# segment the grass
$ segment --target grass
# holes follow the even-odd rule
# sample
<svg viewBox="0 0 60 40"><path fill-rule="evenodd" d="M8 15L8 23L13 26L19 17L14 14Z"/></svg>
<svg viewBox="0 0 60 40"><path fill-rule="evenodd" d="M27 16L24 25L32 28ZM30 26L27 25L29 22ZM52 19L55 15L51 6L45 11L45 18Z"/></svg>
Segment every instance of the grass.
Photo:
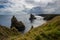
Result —
<svg viewBox="0 0 60 40"><path fill-rule="evenodd" d="M10 29L4 26L1 26L0 24L0 40L6 40L6 38L9 38L11 36L15 36L20 34L16 29L12 30L14 29ZM15 30L15 31L14 32L14 30Z"/></svg>
<svg viewBox="0 0 60 40"><path fill-rule="evenodd" d="M32 29L27 33L23 35L19 35L15 36L17 35L9 37L7 40L60 40L60 16L58 16L56 17L44 24L36 28ZM1 37L2 35L2 33L0 33ZM9 32L8 33L10 36ZM14 34L13 32L12 35ZM7 30L8 30L8 29L7 28Z"/></svg>
<svg viewBox="0 0 60 40"><path fill-rule="evenodd" d="M29 31L29 32L24 35L17 38L17 36L15 40L60 40L60 16L58 16L54 18L41 26L40 26Z"/></svg>

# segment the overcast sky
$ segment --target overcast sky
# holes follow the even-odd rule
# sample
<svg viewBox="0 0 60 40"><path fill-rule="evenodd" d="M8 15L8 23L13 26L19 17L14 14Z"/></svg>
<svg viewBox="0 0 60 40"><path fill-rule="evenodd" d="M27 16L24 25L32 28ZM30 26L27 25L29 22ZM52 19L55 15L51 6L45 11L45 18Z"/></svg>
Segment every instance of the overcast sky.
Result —
<svg viewBox="0 0 60 40"><path fill-rule="evenodd" d="M0 15L8 15L6 14L10 15L14 14L12 15L16 14L29 13L33 13L38 14L36 13L41 14L41 13L46 14L46 13L49 14L60 14L60 0L0 0Z"/></svg>

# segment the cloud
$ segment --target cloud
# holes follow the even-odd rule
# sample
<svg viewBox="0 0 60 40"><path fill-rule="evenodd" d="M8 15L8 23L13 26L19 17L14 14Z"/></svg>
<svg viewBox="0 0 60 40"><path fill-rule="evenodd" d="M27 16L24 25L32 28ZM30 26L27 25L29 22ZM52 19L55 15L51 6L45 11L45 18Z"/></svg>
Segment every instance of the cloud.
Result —
<svg viewBox="0 0 60 40"><path fill-rule="evenodd" d="M8 0L8 2L5 1L6 0L2 1L3 4L0 3L1 6L0 6L0 13L1 15L6 15L6 14L9 14L10 15L10 14L14 14L15 13L15 14L19 14L19 11L21 13L22 10L24 10L24 5L23 4L21 4L23 2L24 2L19 0L18 2L17 0ZM20 3L19 3L20 2ZM20 5L21 4L21 5Z"/></svg>
<svg viewBox="0 0 60 40"><path fill-rule="evenodd" d="M33 4L34 2L34 0L25 0L26 3Z"/></svg>
<svg viewBox="0 0 60 40"><path fill-rule="evenodd" d="M49 13L47 14L52 13L58 13L59 15L60 11L60 0L0 0L0 15L6 15L7 14L12 15L16 14L29 13L36 13L34 14L41 13ZM39 8L40 9L37 8L38 6ZM34 11L31 11L32 10ZM37 10L38 10L38 11L37 12Z"/></svg>
<svg viewBox="0 0 60 40"><path fill-rule="evenodd" d="M60 8L60 4L59 6L60 2L60 0L55 0L51 3L48 3L44 10L45 10L45 13L52 14L52 13L55 14L60 14L59 12Z"/></svg>
<svg viewBox="0 0 60 40"><path fill-rule="evenodd" d="M32 13L34 12L35 14L38 14L36 12L40 13L43 12L44 14L60 14L60 0L50 0L50 1L46 0L45 1L41 0L42 2L40 3L41 5L36 7L40 7L41 9L44 9L42 11L39 9L41 12L38 12L37 9L34 9L34 10L37 10L32 12L32 11L30 11ZM33 8L32 8L33 9Z"/></svg>
<svg viewBox="0 0 60 40"><path fill-rule="evenodd" d="M23 12L26 12L22 10L25 10L29 9L33 7L35 7L31 4L27 4L25 1L27 0L5 0L7 1L3 0L0 0L0 15L3 15L10 14L8 15L16 13L15 14L25 13Z"/></svg>
<svg viewBox="0 0 60 40"><path fill-rule="evenodd" d="M25 2L27 5L25 6L29 6L30 4L31 8L34 7L41 5L40 4L40 0L25 0Z"/></svg>
<svg viewBox="0 0 60 40"><path fill-rule="evenodd" d="M41 3L45 3L46 4L50 2L53 2L53 0L40 0Z"/></svg>
<svg viewBox="0 0 60 40"><path fill-rule="evenodd" d="M31 9L29 13L34 14L32 13L37 14L43 13L43 9L40 7L35 7Z"/></svg>

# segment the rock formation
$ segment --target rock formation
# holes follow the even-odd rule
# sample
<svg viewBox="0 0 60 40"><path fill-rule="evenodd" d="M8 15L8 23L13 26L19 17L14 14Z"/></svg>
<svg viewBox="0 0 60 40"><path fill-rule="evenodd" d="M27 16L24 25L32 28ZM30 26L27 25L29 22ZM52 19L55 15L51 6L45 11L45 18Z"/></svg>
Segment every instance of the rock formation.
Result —
<svg viewBox="0 0 60 40"><path fill-rule="evenodd" d="M34 15L30 14L30 18L29 19L31 22L32 23L36 18Z"/></svg>
<svg viewBox="0 0 60 40"><path fill-rule="evenodd" d="M40 16L44 17L44 20L48 21L52 19L57 16L60 16L59 14L37 14Z"/></svg>
<svg viewBox="0 0 60 40"><path fill-rule="evenodd" d="M25 29L25 25L20 21L19 23L15 16L13 16L11 20L11 28L15 27L18 31L23 32Z"/></svg>

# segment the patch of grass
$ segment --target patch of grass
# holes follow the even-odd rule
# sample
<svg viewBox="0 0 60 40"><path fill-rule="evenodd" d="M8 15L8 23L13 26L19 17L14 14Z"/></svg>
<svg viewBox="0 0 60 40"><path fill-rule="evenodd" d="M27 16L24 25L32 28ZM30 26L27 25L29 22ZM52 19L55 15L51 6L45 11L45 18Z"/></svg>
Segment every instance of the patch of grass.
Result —
<svg viewBox="0 0 60 40"><path fill-rule="evenodd" d="M14 29L15 31L13 31L13 30L8 28L4 26L1 26L0 24L0 38L1 40L5 40L11 36L21 35L20 34L18 31L17 32L16 29Z"/></svg>

